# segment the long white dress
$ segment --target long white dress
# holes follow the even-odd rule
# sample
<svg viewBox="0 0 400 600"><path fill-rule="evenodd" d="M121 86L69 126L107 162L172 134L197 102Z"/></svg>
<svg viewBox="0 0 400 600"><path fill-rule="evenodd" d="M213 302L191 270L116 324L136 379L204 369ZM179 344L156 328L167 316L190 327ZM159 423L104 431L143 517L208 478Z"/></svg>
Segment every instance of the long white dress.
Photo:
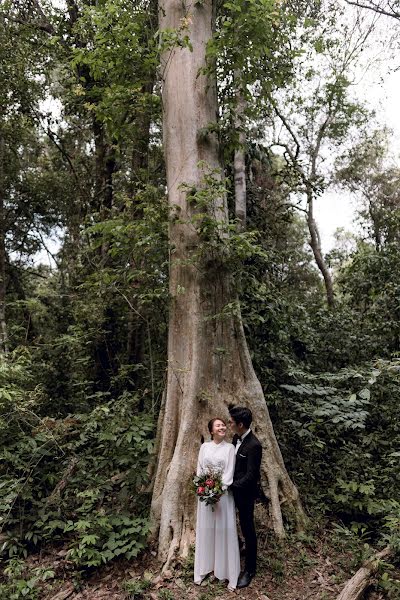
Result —
<svg viewBox="0 0 400 600"><path fill-rule="evenodd" d="M215 577L221 580L228 580L229 588L236 588L237 581L240 571L240 557L237 531L235 506L232 492L226 491L215 506L213 510L198 499L194 571L194 582L200 584L203 578L210 572L214 572ZM212 441L202 444L199 454L197 468L197 476L209 469L220 469L222 473L222 481L224 488L232 485L235 462L235 447L230 443L223 441L218 444Z"/></svg>

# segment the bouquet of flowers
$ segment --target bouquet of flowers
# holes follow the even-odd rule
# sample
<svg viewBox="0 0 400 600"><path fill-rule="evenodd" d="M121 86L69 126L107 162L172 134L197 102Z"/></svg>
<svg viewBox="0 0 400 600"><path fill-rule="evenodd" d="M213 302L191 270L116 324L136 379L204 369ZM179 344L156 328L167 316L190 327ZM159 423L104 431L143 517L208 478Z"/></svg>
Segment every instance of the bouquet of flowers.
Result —
<svg viewBox="0 0 400 600"><path fill-rule="evenodd" d="M208 507L210 505L214 512L214 507L219 501L225 490L222 488L222 481L221 472L216 470L209 470L193 477L193 491L200 501L205 503Z"/></svg>

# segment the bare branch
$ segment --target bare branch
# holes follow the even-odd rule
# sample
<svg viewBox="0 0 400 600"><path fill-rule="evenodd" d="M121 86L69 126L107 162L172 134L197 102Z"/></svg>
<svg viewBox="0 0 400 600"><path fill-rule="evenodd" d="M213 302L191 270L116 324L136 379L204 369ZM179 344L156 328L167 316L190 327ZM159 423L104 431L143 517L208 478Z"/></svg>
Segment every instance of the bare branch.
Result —
<svg viewBox="0 0 400 600"><path fill-rule="evenodd" d="M296 147L296 151L294 155L294 161L297 161L300 151L300 144L294 132L288 122L284 116L280 111L277 106L275 102L271 97L270 100L276 114L291 136L294 142Z"/></svg>
<svg viewBox="0 0 400 600"><path fill-rule="evenodd" d="M82 187L81 183L81 179L77 173L74 166L72 161L69 155L63 146L61 142L57 141L57 136L49 127L45 125L41 122L42 117L38 112L36 115L43 130L51 141L59 151L68 163L72 172L76 182L79 189L83 194L87 200L90 199L90 196L86 190Z"/></svg>
<svg viewBox="0 0 400 600"><path fill-rule="evenodd" d="M373 11L381 15L387 16L395 19L400 21L400 12L396 11L395 9L391 7L392 12L387 11L378 4L371 1L367 4L363 2L356 0L346 0L347 4Z"/></svg>
<svg viewBox="0 0 400 600"><path fill-rule="evenodd" d="M28 21L24 19L17 17L11 15L0 11L0 17L9 21L13 23L33 28L37 30L42 31L51 35L55 35L55 31L52 25L48 22L38 22Z"/></svg>
<svg viewBox="0 0 400 600"><path fill-rule="evenodd" d="M55 35L56 32L52 24L45 14L38 0L31 0L28 2L20 4L20 2L14 1L14 10L7 12L1 12L0 15L4 18L12 22L25 26L31 27L37 30L42 31L50 35Z"/></svg>

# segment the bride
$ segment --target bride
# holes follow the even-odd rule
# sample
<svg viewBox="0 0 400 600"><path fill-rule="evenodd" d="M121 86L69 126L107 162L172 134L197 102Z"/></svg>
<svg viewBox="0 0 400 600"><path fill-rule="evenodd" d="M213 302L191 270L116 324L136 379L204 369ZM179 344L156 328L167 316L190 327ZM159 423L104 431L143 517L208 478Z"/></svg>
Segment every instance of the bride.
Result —
<svg viewBox="0 0 400 600"><path fill-rule="evenodd" d="M194 571L194 582L199 585L209 573L214 572L215 577L220 580L228 580L228 589L235 590L240 570L240 558L236 522L235 506L232 492L227 488L232 484L235 465L235 450L233 445L225 441L226 431L226 424L222 419L214 418L208 424L208 428L211 435L211 441L203 443L200 449L197 467L197 476L211 469L222 471L222 482L225 492L213 509L198 500L197 511L196 537Z"/></svg>

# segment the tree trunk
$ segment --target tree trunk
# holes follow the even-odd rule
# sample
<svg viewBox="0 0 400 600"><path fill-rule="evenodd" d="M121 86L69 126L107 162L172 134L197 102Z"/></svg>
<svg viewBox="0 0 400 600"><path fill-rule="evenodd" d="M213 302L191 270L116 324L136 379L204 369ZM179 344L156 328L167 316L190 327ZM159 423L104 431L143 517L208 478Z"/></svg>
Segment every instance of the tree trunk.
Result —
<svg viewBox="0 0 400 600"><path fill-rule="evenodd" d="M177 556L186 557L194 540L195 499L188 489L203 435L208 438L207 423L212 416L227 418L229 403L247 406L253 411L255 430L264 448L262 468L263 482L270 501L270 509L273 526L279 537L284 535L281 502L291 511L300 527L305 519L297 490L288 476L272 427L261 386L254 372L246 342L239 309L231 283L230 274L214 256L199 261L195 256L201 245L201 240L191 220L197 211L194 202L187 202L187 189L196 190L204 187L202 164L217 172L221 170L217 140L213 133L204 134L210 123L215 123L217 116L216 83L208 81L201 70L205 63L206 44L211 37L214 18L214 8L211 1L187 5L179 0L164 0L160 8L160 30L177 29L186 23L193 50L177 47L164 53L162 64L163 77L164 143L167 171L167 185L171 210L178 218L171 220L170 229L171 254L170 267L170 293L171 299L169 325L167 389L164 415L159 424L160 442L152 502L152 519L159 543L159 557L166 569ZM211 216L227 223L226 197L221 195L211 199ZM226 311L229 302L232 310Z"/></svg>
<svg viewBox="0 0 400 600"><path fill-rule="evenodd" d="M135 197L138 191L141 187L149 167L149 151L151 120L151 111L143 109L143 112L139 113L135 120L136 137L132 153L131 170L132 170L129 188L132 199L132 219L138 220L143 218L143 213L136 207ZM141 363L143 359L145 342L145 330L146 324L145 319L131 308L128 317L127 340L127 363ZM149 95L153 92L155 81L155 73L150 73L149 81L142 88L142 93ZM151 15L156 14L156 8L154 0L151 5ZM131 285L133 290L136 286L138 281L132 280ZM132 270L134 267L134 257L132 257L131 262Z"/></svg>
<svg viewBox="0 0 400 600"><path fill-rule="evenodd" d="M378 570L380 562L392 554L392 549L388 546L383 550L364 563L363 565L347 583L342 591L339 595L336 600L361 600L367 587L370 583L372 578Z"/></svg>
<svg viewBox="0 0 400 600"><path fill-rule="evenodd" d="M234 169L235 191L235 214L238 221L238 227L239 231L244 231L246 228L247 211L246 210L246 189L245 166L245 153L242 144L245 144L245 136L244 132L239 132L239 142L242 147L236 149L234 155Z"/></svg>
<svg viewBox="0 0 400 600"><path fill-rule="evenodd" d="M116 167L114 151L111 144L105 138L104 125L97 118L93 118L93 131L95 147L95 172L94 195L94 201L93 208L100 213L100 218L108 218L110 209L112 208L113 200L113 175Z"/></svg>
<svg viewBox="0 0 400 600"><path fill-rule="evenodd" d="M321 245L321 241L317 224L314 218L313 194L312 190L307 190L307 222L310 235L310 245L317 265L323 277L325 287L328 306L333 309L335 302L333 283L332 277L324 258Z"/></svg>
<svg viewBox="0 0 400 600"><path fill-rule="evenodd" d="M5 143L3 133L0 127L0 353L8 353L8 343L6 319L6 259L5 236L5 209L4 205L5 197L4 169L5 151Z"/></svg>
<svg viewBox="0 0 400 600"><path fill-rule="evenodd" d="M238 86L236 97L237 99L235 121L235 125L238 135L238 145L234 153L234 178L235 200L235 214L238 221L238 229L243 232L246 229L247 207L246 173L245 162L245 151L246 135L244 129L244 115L246 106L246 102L244 98L243 92L240 88L240 76L236 75L235 80Z"/></svg>
<svg viewBox="0 0 400 600"><path fill-rule="evenodd" d="M130 185L133 198L144 177L148 170L149 160L149 154L150 132L152 117L150 109L143 107L142 112L139 111L135 119L135 129L136 135L133 141L134 145L132 153L132 159L131 164L132 168L131 181ZM156 73L150 73L148 81L142 87L142 95L149 96L153 93L156 77ZM153 6L153 11L156 9Z"/></svg>

